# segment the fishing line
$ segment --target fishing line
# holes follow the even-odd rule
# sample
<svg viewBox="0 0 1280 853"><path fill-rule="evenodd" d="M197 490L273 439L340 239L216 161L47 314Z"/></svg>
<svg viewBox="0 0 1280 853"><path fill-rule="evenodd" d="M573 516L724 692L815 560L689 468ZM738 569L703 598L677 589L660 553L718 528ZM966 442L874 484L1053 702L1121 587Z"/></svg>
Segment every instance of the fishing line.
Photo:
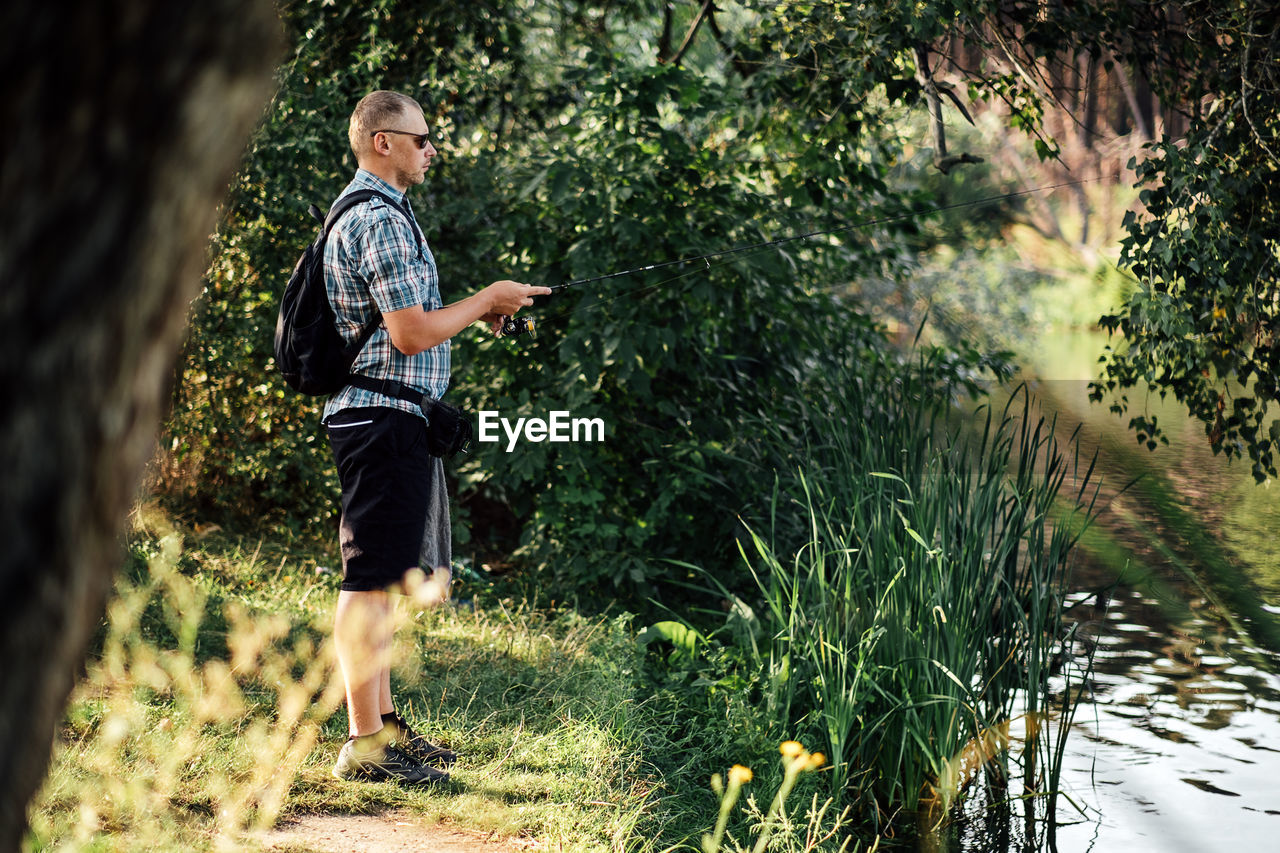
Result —
<svg viewBox="0 0 1280 853"><path fill-rule="evenodd" d="M709 261L747 252L767 249L794 242L849 232L853 230L898 222L929 215L1003 201L1052 190L1083 185L1101 180L1101 178L1088 178L1023 190L916 211L912 211L864 220L829 229L816 230L690 257L655 263L629 269L576 280L550 287L552 294L579 286L700 261Z"/></svg>
<svg viewBox="0 0 1280 853"><path fill-rule="evenodd" d="M623 298L638 298L665 287L675 281L696 275L710 269L710 264L704 268L700 267L680 273L652 284L608 296L602 296L592 302L565 309L542 320L538 320L538 327L556 324L574 314L598 307Z"/></svg>
<svg viewBox="0 0 1280 853"><path fill-rule="evenodd" d="M709 271L713 268L709 259L703 258L705 265L675 275L636 289L622 291L611 296L603 296L590 303L569 307L538 322L540 326L556 323L574 314L604 305L619 299L642 297L650 293L663 288L672 282ZM761 247L754 247L754 251L747 253L752 247L743 247L739 250L747 257L767 251L771 244L761 244Z"/></svg>
<svg viewBox="0 0 1280 853"><path fill-rule="evenodd" d="M554 294L571 288L702 261L704 265L637 289L627 290L609 297L602 297L588 304L576 306L546 318L541 322L554 324L577 312L604 305L624 297L639 297L665 287L672 282L712 269L711 262L733 256L758 254L781 245L922 217L929 215L999 202L1057 189L1079 186L1100 181L1101 176L1041 186L922 210L917 210L863 220L837 227L790 235L772 240L757 242L719 251L662 262L575 280L550 287Z"/></svg>

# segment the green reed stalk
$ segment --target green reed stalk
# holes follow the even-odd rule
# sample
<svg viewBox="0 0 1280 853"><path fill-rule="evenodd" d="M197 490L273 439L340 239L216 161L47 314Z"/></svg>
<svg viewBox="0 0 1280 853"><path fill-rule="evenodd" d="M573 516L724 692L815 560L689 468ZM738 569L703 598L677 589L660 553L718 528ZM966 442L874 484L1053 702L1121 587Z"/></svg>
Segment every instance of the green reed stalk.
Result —
<svg viewBox="0 0 1280 853"><path fill-rule="evenodd" d="M1037 722L1048 712L1050 666L1057 645L1067 560L1080 530L1070 517L1090 514L1092 507L1083 497L1094 471L1062 452L1053 422L1035 417L1029 393L1022 393L1022 410L988 411L976 431L946 427L947 396L929 381L929 364L888 376L880 387L864 378L841 387L834 373L831 392L806 411L804 464L780 470L767 541L753 533L744 555L763 599L769 642L755 647L759 664L775 676L769 700L779 727L818 732L831 759L833 792L858 805L866 818L884 825L901 813L945 813L959 791L940 784L964 762L1007 762L1007 753L991 754L992 735L1020 713ZM1056 789L1062 741L1034 740L1024 748L1024 776L1042 792ZM792 454L793 435L774 434L778 459Z"/></svg>

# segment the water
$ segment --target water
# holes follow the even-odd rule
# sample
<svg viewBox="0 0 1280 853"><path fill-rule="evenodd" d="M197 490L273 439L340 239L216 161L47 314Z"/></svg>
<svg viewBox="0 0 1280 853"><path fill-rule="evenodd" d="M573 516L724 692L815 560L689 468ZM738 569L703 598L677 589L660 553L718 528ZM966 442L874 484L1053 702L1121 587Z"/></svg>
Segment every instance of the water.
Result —
<svg viewBox="0 0 1280 853"><path fill-rule="evenodd" d="M1083 806L1086 814L1060 809L1057 848L1061 851L1280 851L1280 675L1280 656L1251 646L1224 632L1219 621L1196 617L1176 625L1166 620L1157 601L1135 590L1120 590L1099 618L1088 623L1088 633L1096 642L1091 700L1078 711L1064 767L1062 789Z"/></svg>
<svg viewBox="0 0 1280 853"><path fill-rule="evenodd" d="M1081 649L1093 648L1090 693L1077 711L1064 764L1055 841L1026 842L1034 832L992 832L990 798L978 795L945 847L973 851L1045 849L1132 853L1183 851L1280 851L1280 642L1280 486L1256 486L1244 465L1228 465L1209 451L1200 428L1172 405L1163 407L1161 421L1175 425L1170 445L1152 453L1138 449L1123 420L1087 400L1087 380L1102 344L1095 335L1057 342L1054 351L1042 351L1037 392L1067 431L1079 423L1084 447L1099 452L1106 481L1096 537L1083 548L1072 578L1071 615L1080 622ZM1138 473L1145 477L1142 486L1121 494L1117 486Z"/></svg>

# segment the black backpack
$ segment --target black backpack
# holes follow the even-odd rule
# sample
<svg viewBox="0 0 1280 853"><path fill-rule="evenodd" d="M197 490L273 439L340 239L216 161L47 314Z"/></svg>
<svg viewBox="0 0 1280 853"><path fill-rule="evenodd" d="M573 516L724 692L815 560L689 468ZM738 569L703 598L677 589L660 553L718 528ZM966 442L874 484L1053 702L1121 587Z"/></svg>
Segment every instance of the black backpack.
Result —
<svg viewBox="0 0 1280 853"><path fill-rule="evenodd" d="M352 383L351 366L380 323L380 317L375 316L352 344L348 345L336 328L336 316L329 301L324 274L324 249L328 234L341 216L355 205L377 196L409 218L408 214L383 194L373 190L357 190L339 199L323 219L316 205L310 205L309 212L324 224L315 241L306 248L289 278L280 305L274 343L275 361L287 384L296 390L309 395L329 395ZM421 238L410 220L410 227L420 244Z"/></svg>

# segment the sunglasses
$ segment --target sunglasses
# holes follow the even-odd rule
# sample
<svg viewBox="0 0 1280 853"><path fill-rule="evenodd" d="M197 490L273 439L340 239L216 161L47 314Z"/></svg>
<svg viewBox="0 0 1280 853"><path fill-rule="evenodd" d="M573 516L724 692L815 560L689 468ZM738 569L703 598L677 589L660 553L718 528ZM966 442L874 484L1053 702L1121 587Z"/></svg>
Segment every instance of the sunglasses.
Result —
<svg viewBox="0 0 1280 853"><path fill-rule="evenodd" d="M406 131L391 129L384 129L374 131L370 133L371 138L379 133L389 133L409 136L413 137L416 144L419 149L425 149L429 143L430 133L418 134Z"/></svg>

